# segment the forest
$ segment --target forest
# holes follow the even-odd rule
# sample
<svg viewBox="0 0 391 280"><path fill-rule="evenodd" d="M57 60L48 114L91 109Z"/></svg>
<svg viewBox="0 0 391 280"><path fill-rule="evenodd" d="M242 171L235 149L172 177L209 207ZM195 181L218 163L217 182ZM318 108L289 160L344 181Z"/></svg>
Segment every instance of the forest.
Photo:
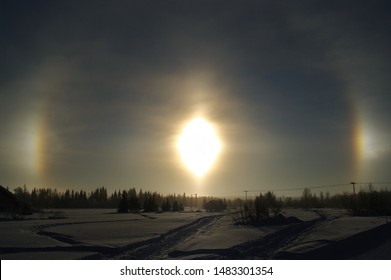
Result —
<svg viewBox="0 0 391 280"><path fill-rule="evenodd" d="M141 189L137 191L134 187L126 190L117 190L110 194L106 187L101 187L89 192L82 190L67 189L63 192L56 189L46 188L33 188L30 192L25 184L23 187L18 187L13 190L22 213L27 214L44 209L89 208L106 208L111 209L116 208L120 212L136 212L183 211L185 207L190 207L195 210L201 208L208 209L209 204L212 210L224 210L227 206L231 208L238 207L241 203L241 199L226 200L228 199L219 199L209 196L198 197L194 195L188 195L184 193L180 195L175 194L163 195L157 192L145 191ZM207 203L211 201L217 201L220 206L216 208L216 204Z"/></svg>
<svg viewBox="0 0 391 280"><path fill-rule="evenodd" d="M67 189L63 191L49 188L33 188L30 192L26 186L14 188L14 192L16 196L21 214L27 214L44 209L79 208L108 208L115 209L119 212L150 212L183 211L185 207L189 207L193 211L204 209L208 211L222 211L226 209L240 209L246 206L257 217L267 217L278 214L283 207L289 207L306 209L313 208L335 208L346 209L353 215L391 215L391 192L386 188L375 190L371 183L368 187L356 193L343 192L331 195L327 192L313 193L310 188L304 188L301 197L291 197L277 196L271 191L264 192L247 201L240 198L219 198L208 196L187 195L187 193L163 195L157 192L145 191L141 189L130 188L126 190L117 190L110 194L104 186L91 191Z"/></svg>

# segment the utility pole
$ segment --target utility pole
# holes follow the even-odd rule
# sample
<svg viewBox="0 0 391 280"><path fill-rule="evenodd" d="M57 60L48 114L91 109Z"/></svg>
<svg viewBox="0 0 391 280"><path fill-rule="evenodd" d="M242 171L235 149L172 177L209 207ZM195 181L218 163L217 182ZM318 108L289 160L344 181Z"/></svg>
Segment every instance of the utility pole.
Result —
<svg viewBox="0 0 391 280"><path fill-rule="evenodd" d="M194 194L195 198L195 207L198 208L198 204L197 195L199 194Z"/></svg>
<svg viewBox="0 0 391 280"><path fill-rule="evenodd" d="M245 203L247 206L247 196L248 190L243 191L245 192Z"/></svg>
<svg viewBox="0 0 391 280"><path fill-rule="evenodd" d="M352 184L353 188L353 194L356 195L355 188L355 184L357 183L354 182L349 183Z"/></svg>
<svg viewBox="0 0 391 280"><path fill-rule="evenodd" d="M355 186L356 183L355 182L351 182L353 188L353 192L355 204L355 212L359 212L360 211L359 209L359 205L358 200L356 195Z"/></svg>

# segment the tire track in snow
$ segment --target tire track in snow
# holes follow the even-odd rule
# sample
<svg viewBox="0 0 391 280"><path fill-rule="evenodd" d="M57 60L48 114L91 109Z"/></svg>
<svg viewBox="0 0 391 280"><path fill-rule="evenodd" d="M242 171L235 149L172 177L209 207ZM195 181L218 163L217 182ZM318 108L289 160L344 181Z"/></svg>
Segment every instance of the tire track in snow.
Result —
<svg viewBox="0 0 391 280"><path fill-rule="evenodd" d="M313 230L324 222L334 218L328 217L322 213L318 212L319 218L309 221L299 223L291 224L284 226L279 230L255 240L248 241L231 247L226 249L201 249L189 251L174 251L170 253L169 257L181 257L194 255L195 259L273 259L276 253L280 251L283 248L293 243L299 237Z"/></svg>
<svg viewBox="0 0 391 280"><path fill-rule="evenodd" d="M32 231L35 232L39 232L45 229L54 227L70 225L92 224L103 223L125 222L127 222L144 219L142 218L135 218L131 219L126 219L110 220L106 220L86 221L80 221L66 222L50 223L34 225L28 228Z"/></svg>
<svg viewBox="0 0 391 280"><path fill-rule="evenodd" d="M173 247L179 243L198 234L200 232L206 230L213 224L225 215L214 215L200 218L190 223L172 230L155 238L129 245L122 253L115 255L111 256L112 259L166 259L168 255L172 250Z"/></svg>

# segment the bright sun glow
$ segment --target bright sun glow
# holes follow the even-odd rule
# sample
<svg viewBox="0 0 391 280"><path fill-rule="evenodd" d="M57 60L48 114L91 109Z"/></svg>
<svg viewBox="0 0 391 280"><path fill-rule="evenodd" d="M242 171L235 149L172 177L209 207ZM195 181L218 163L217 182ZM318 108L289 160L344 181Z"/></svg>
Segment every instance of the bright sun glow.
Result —
<svg viewBox="0 0 391 280"><path fill-rule="evenodd" d="M178 149L183 160L186 165L196 176L201 177L210 169L221 149L221 144L212 126L207 122L201 118L196 118L187 124L179 138L178 143Z"/></svg>

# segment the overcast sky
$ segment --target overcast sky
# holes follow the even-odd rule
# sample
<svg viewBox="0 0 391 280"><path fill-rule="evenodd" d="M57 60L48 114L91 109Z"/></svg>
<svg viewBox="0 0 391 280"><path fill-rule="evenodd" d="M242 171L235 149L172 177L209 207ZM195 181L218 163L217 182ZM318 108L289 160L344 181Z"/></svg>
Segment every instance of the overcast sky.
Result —
<svg viewBox="0 0 391 280"><path fill-rule="evenodd" d="M104 186L111 190L132 187L167 193L229 194L253 188L273 189L306 187L352 182L391 181L391 71L390 50L391 3L386 1L151 1L0 1L0 184L12 188L25 184L29 187L83 188L88 189ZM178 135L186 122L196 116L202 116L213 124L222 143L222 150L214 166L200 182L181 162L176 146Z"/></svg>

